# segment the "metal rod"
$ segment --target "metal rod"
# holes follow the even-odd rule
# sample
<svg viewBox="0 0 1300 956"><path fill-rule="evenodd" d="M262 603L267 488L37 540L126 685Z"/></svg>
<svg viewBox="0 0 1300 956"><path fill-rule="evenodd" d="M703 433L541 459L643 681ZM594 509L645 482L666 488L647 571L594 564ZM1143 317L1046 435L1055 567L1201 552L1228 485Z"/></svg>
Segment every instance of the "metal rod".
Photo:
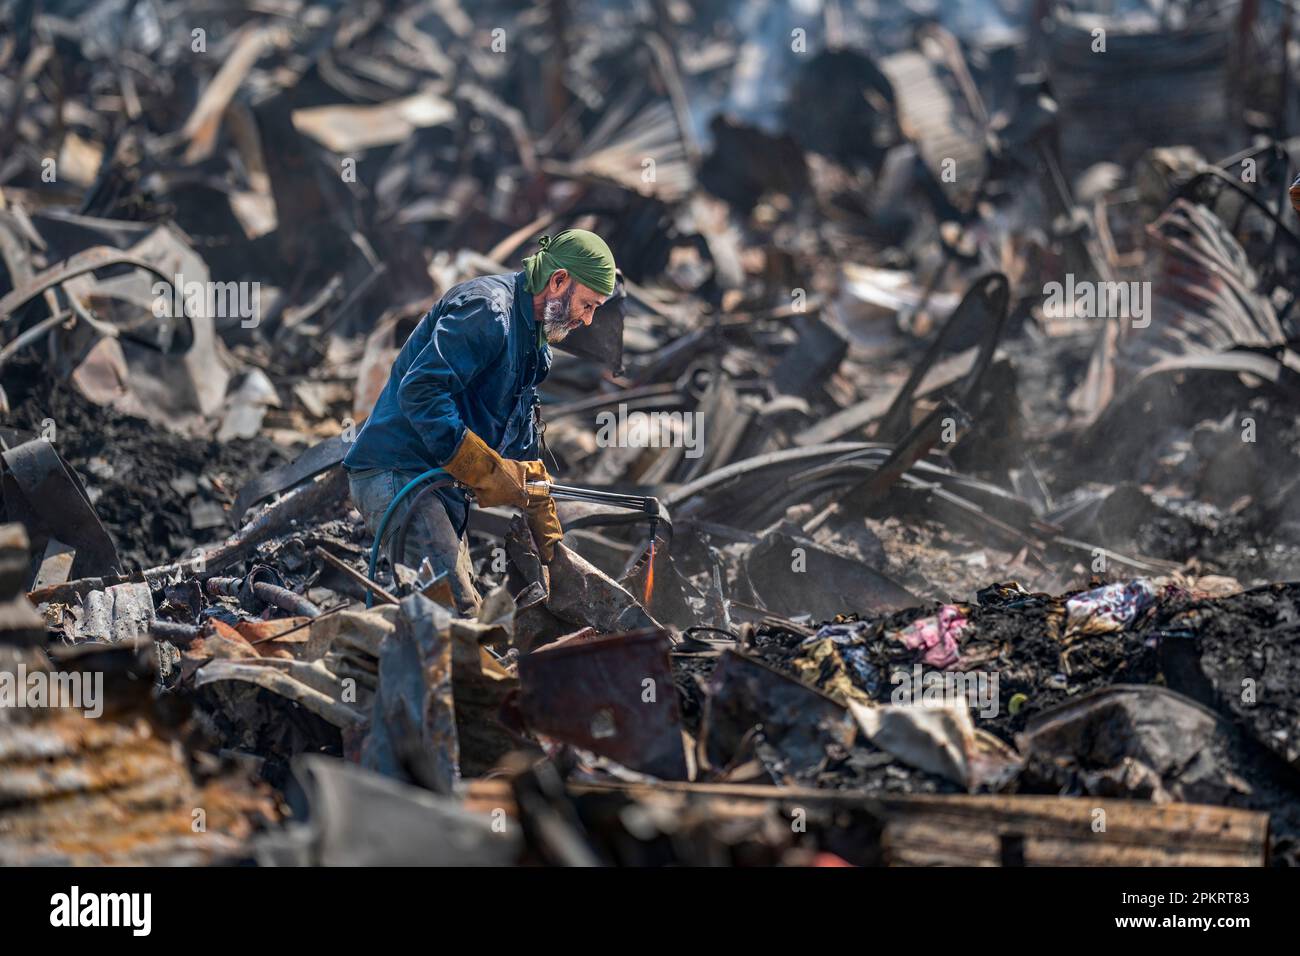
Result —
<svg viewBox="0 0 1300 956"><path fill-rule="evenodd" d="M632 495L543 482L528 482L541 493L548 493L558 500L571 500L610 504L644 512L648 514L657 514L659 510L657 498Z"/></svg>

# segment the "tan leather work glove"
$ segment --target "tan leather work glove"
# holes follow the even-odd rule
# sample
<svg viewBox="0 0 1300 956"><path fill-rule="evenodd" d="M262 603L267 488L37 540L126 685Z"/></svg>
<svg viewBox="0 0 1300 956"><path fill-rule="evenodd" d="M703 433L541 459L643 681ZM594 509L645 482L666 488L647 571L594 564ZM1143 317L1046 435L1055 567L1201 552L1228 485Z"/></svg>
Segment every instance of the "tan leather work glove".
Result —
<svg viewBox="0 0 1300 956"><path fill-rule="evenodd" d="M503 458L471 430L467 429L452 458L443 466L446 471L473 491L478 504L482 507L505 505L526 508L531 502L525 484L527 477L527 463Z"/></svg>
<svg viewBox="0 0 1300 956"><path fill-rule="evenodd" d="M554 501L548 495L543 503L531 506L526 510L527 520L541 560L548 564L554 557L554 545L563 538L563 530L558 517Z"/></svg>
<svg viewBox="0 0 1300 956"><path fill-rule="evenodd" d="M525 510L529 527L543 563L548 563L554 558L554 545L563 537L563 530L559 521L554 500L549 493L543 494L530 492L530 502ZM528 482L544 481L550 483L554 480L541 461L524 462Z"/></svg>

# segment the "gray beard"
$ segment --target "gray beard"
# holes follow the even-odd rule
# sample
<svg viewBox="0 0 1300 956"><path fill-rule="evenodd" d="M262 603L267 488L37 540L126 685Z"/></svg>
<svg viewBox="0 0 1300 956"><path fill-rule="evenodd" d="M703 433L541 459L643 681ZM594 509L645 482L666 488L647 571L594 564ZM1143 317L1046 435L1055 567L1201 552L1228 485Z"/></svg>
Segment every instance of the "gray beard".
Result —
<svg viewBox="0 0 1300 956"><path fill-rule="evenodd" d="M543 317L543 328L548 343L554 344L563 341L576 325L568 318L574 290L570 289L561 299L548 301L544 306Z"/></svg>

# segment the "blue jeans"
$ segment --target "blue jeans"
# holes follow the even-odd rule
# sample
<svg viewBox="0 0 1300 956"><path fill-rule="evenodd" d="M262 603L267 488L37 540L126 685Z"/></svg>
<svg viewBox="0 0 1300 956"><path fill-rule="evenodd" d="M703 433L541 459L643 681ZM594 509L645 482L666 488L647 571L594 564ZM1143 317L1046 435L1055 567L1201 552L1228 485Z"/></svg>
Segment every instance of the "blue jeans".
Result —
<svg viewBox="0 0 1300 956"><path fill-rule="evenodd" d="M481 600L474 583L467 542L455 529L440 498L432 492L419 496L419 487L407 494L390 519L382 546L390 561L418 569L427 556L436 574L447 573L458 611L464 613L475 611ZM386 510L399 491L421 472L383 469L348 469L351 497L371 533L375 533Z"/></svg>

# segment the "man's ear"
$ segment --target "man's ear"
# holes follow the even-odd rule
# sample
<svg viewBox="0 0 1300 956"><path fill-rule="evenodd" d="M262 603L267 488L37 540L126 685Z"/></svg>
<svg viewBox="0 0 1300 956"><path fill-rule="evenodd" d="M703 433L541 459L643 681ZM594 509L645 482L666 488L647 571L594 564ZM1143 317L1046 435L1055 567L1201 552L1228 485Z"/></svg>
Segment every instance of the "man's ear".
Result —
<svg viewBox="0 0 1300 956"><path fill-rule="evenodd" d="M553 291L557 294L561 292L567 286L569 279L569 275L566 269L560 268L555 271L552 275L550 281Z"/></svg>

